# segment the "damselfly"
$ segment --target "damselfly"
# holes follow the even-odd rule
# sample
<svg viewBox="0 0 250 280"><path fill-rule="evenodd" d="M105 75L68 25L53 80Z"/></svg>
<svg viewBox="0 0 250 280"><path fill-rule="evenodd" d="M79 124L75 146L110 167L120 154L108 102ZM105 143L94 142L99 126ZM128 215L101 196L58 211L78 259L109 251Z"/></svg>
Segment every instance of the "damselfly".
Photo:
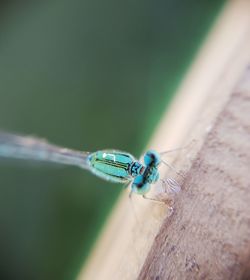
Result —
<svg viewBox="0 0 250 280"><path fill-rule="evenodd" d="M22 136L4 132L0 132L0 157L29 160L51 162L62 164L78 166L79 167L88 170L97 176L107 181L114 182L123 183L131 186L131 194L134 193L139 194L146 198L146 193L148 193L152 185L159 181L159 166L162 162L172 169L174 168L161 158L161 154L153 150L148 150L144 156L144 164L131 155L131 154L117 150L100 150L92 153L77 151L57 146L49 143L45 140L32 137ZM170 191L174 193L178 192L181 189L179 185L172 177L161 181L168 186Z"/></svg>

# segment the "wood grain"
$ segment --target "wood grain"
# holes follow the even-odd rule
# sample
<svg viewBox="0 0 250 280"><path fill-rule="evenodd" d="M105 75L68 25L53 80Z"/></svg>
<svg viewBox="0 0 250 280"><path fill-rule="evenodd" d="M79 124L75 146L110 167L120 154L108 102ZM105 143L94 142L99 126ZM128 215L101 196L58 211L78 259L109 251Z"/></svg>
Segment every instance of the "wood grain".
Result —
<svg viewBox="0 0 250 280"><path fill-rule="evenodd" d="M201 149L194 161L183 186L183 191L176 203L176 210L172 216L164 221L143 267L138 279L250 279L250 67L245 71L244 76L232 94L229 100L217 118L214 126L207 136Z"/></svg>

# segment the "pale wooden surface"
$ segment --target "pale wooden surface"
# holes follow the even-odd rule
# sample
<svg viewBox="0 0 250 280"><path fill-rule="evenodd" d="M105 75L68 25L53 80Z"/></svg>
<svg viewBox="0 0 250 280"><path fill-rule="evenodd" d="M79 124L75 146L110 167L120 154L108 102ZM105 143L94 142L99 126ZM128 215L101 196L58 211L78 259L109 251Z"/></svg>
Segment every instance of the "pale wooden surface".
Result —
<svg viewBox="0 0 250 280"><path fill-rule="evenodd" d="M249 68L245 70L243 77L235 89L216 120L193 164L184 183L183 191L176 202L176 210L170 218L165 219L148 256L140 274L139 279L245 279L250 279L250 63Z"/></svg>
<svg viewBox="0 0 250 280"><path fill-rule="evenodd" d="M183 190L176 201L174 214L165 220L169 213L167 207L144 200L138 196L133 197L133 206L129 201L127 192L123 194L114 209L107 225L104 229L87 263L80 273L78 279L96 280L115 279L127 280L136 279L140 274L140 279L171 279L179 266L174 267L177 260L177 254L172 264L166 262L167 258L166 253L177 252L174 248L183 237L182 231L174 231L178 228L169 229L168 223L173 224L184 218L188 225L188 218L195 214L196 205L191 204L190 199L194 200L198 188L197 184L193 190L190 184L193 175L194 162L200 162L201 150L208 136L217 124L218 116L229 101L232 93L244 70L250 61L250 0L239 0L229 2L197 56L195 61L178 91L176 97L167 113L158 128L149 147L161 151L186 145L194 138L197 142L187 151L179 153L177 157L168 159L174 161L175 166L186 173L187 177L183 180L176 178L183 185ZM191 253L186 259L188 270L197 271L196 262L200 268L201 266ZM210 202L212 207L201 209L200 222L206 225L203 213L217 213ZM164 243L164 238L175 237L176 243L171 247L170 243ZM161 170L161 176L172 176L164 166ZM213 187L213 191L220 190L221 180ZM197 175L201 186L201 190L205 179ZM191 248L195 245L196 239L187 245ZM162 256L156 252L162 244ZM181 211L182 207L189 207L187 212ZM167 272L171 266L171 275L167 278ZM204 275L204 279L214 279L208 276ZM199 198L203 196L200 191ZM211 224L211 229L216 225ZM224 195L219 192L220 197ZM186 279L197 279L191 277ZM196 230L192 228L188 230Z"/></svg>

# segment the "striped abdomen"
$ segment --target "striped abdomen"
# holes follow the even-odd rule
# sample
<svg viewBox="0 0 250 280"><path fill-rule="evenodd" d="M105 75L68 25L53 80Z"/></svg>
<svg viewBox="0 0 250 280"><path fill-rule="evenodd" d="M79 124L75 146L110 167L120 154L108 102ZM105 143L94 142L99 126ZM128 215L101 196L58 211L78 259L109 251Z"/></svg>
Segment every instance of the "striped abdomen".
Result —
<svg viewBox="0 0 250 280"><path fill-rule="evenodd" d="M114 182L126 182L131 181L133 177L131 173L131 167L135 160L133 156L128 153L123 152L119 151L107 150L98 151L89 155L88 159L91 170L94 174L106 180Z"/></svg>

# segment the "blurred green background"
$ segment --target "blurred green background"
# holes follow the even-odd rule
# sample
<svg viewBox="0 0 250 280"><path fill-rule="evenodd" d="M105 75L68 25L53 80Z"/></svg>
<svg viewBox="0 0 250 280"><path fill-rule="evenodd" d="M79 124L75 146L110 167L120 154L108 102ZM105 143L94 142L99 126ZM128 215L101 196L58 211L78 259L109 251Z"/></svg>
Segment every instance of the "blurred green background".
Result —
<svg viewBox="0 0 250 280"><path fill-rule="evenodd" d="M5 1L0 3L0 129L44 137L54 143L80 150L94 151L99 149L110 148L125 150L139 157L153 132L190 63L221 8L224 1L164 0L129 1L99 0L64 0L38 1L34 0L25 2ZM87 256L96 237L122 187L101 180L82 170L72 167L60 167L49 165L7 161L0 160L0 279L74 279Z"/></svg>

